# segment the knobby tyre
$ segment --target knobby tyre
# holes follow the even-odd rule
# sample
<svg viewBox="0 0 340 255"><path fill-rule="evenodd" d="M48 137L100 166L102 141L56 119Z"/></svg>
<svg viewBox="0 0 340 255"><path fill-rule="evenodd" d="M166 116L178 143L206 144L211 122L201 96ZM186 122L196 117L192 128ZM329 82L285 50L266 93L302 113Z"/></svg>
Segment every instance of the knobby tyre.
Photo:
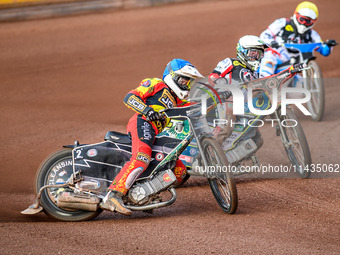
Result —
<svg viewBox="0 0 340 255"><path fill-rule="evenodd" d="M321 121L324 115L325 99L324 85L320 66L318 64L315 60L310 60L307 65L311 68L307 70L306 71L307 76L305 80L307 88L311 93L311 97L310 101L307 102L307 107L309 111L311 114L312 119L316 121Z"/></svg>
<svg viewBox="0 0 340 255"><path fill-rule="evenodd" d="M36 191L38 192L40 188L48 184L60 184L65 181L71 176L73 172L72 149L64 149L54 153L45 160L41 165L38 170L36 178ZM43 191L41 195L40 203L43 208L45 213L50 217L57 220L62 221L84 221L92 219L98 216L102 211L101 209L95 212L77 210L65 209L59 208L56 204L56 199L59 192L67 190L67 186L66 188L48 188Z"/></svg>
<svg viewBox="0 0 340 255"><path fill-rule="evenodd" d="M312 162L311 157L309 146L305 135L302 127L292 109L287 109L287 114L282 117L281 121L285 120L294 119L296 124L294 128L293 125L287 124L286 127L282 126L284 133L288 140L288 144L285 148L287 154L290 161L299 177L304 178L308 178L311 173L309 170L309 168ZM281 137L282 139L282 133Z"/></svg>
<svg viewBox="0 0 340 255"><path fill-rule="evenodd" d="M204 138L202 141L203 152L207 160L207 164L206 169L209 169L209 167L216 167L220 166L221 171L217 173L215 171L215 176L212 178L208 178L209 184L213 194L217 202L224 212L229 214L233 214L236 210L238 205L238 197L237 193L236 182L231 172L227 171L227 167L229 164L223 150L218 142L212 138Z"/></svg>

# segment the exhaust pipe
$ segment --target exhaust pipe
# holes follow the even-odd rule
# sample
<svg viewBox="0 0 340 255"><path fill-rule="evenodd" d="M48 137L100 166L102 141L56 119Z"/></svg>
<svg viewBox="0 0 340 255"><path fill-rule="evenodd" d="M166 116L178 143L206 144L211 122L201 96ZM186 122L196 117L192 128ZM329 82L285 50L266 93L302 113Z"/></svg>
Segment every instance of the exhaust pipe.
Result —
<svg viewBox="0 0 340 255"><path fill-rule="evenodd" d="M98 197L94 196L87 195L75 194L71 192L61 192L57 199L57 205L59 208L68 209L73 209L87 211L97 211L99 206L100 200Z"/></svg>
<svg viewBox="0 0 340 255"><path fill-rule="evenodd" d="M168 191L170 192L172 196L168 201L160 202L159 203L139 206L126 205L125 207L131 210L136 211L144 211L151 210L162 207L167 206L168 206L174 203L177 198L177 194L176 193L175 188L171 187Z"/></svg>
<svg viewBox="0 0 340 255"><path fill-rule="evenodd" d="M54 185L46 185L40 188L40 189L37 195L34 203L26 209L20 212L25 215L31 215L36 214L42 211L43 209L44 208L40 206L40 201L39 201L43 190L47 188L59 188L64 187L69 185L69 183L64 183L66 184Z"/></svg>

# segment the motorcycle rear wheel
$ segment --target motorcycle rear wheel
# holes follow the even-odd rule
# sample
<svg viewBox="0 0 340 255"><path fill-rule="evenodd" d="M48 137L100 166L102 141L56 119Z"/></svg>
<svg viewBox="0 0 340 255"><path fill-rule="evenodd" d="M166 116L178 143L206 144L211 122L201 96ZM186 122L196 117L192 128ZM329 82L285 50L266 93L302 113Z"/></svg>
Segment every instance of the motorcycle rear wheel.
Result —
<svg viewBox="0 0 340 255"><path fill-rule="evenodd" d="M312 119L316 121L321 121L323 117L324 114L325 100L324 83L323 82L322 75L320 67L316 61L314 60L310 60L307 65L311 68L306 71L307 76L305 80L305 85L307 90L311 92L311 97L310 101L307 102L307 107L309 111L311 114Z"/></svg>
<svg viewBox="0 0 340 255"><path fill-rule="evenodd" d="M58 151L48 157L40 166L37 173L36 180L36 191L38 192L40 188L46 185L53 185L67 180L71 176L73 172L72 149L64 149L59 151ZM56 198L59 192L63 191L68 188L48 188L43 190L40 200L40 205L44 208L44 212L50 217L57 220L62 221L74 222L79 221L83 221L90 220L98 216L102 211L101 209L95 212L90 211L72 210L68 210L60 208L56 205Z"/></svg>
<svg viewBox="0 0 340 255"><path fill-rule="evenodd" d="M218 142L212 138L206 137L202 141L203 152L207 160L206 170L212 167L216 167L220 166L222 170L212 178L208 178L209 184L213 194L217 202L221 208L225 213L232 214L236 211L238 204L238 197L237 193L236 182L231 172L227 171L227 167L229 164L223 150Z"/></svg>
<svg viewBox="0 0 340 255"><path fill-rule="evenodd" d="M282 126L284 134L287 138L288 142L288 146L285 147L286 152L290 161L294 167L294 169L298 175L302 178L308 178L312 172L309 171L309 167L312 163L310 149L302 127L293 111L291 109L287 109L286 115L281 117L281 123L285 120L293 119L297 123L295 127L286 125L287 127ZM283 140L282 135L281 133L281 139Z"/></svg>

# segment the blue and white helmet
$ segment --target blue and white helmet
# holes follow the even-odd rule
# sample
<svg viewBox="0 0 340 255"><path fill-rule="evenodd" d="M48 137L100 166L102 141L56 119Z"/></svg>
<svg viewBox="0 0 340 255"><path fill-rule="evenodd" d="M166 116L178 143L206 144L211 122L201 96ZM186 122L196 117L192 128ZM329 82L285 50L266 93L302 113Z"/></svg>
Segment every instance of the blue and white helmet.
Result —
<svg viewBox="0 0 340 255"><path fill-rule="evenodd" d="M194 66L190 62L180 59L174 59L168 63L163 74L163 80L177 96L179 98L182 100L188 96L190 88L194 83L197 78L204 78Z"/></svg>

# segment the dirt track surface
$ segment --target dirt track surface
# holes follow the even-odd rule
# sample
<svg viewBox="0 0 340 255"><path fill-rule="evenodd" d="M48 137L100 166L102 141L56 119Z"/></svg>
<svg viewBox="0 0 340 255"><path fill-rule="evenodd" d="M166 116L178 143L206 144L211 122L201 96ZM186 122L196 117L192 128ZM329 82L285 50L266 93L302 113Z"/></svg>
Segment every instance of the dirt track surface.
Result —
<svg viewBox="0 0 340 255"><path fill-rule="evenodd" d="M132 112L124 107L122 101L126 93L146 77L161 77L167 62L175 57L190 60L205 76L225 57L234 57L236 43L239 37L246 34L258 34L277 18L290 16L299 1L292 0L280 1L264 0L258 1L245 0L180 4L146 9L140 9L35 21L1 24L0 35L0 91L0 139L1 143L0 164L0 254L128 254L132 253L173 254L209 253L320 254L340 254L340 179L308 179L254 180L238 179L239 207L235 215L225 215L217 204L205 180L192 178L186 185L178 190L178 199L172 206L156 210L154 214L134 213L132 218L105 212L91 222L69 223L54 222L42 213L34 216L24 216L19 213L34 201L34 174L42 160L50 153L75 140L85 143L101 142L107 130L123 131ZM316 123L305 117L299 115L309 142L314 163L339 163L340 121L339 99L340 87L333 78L326 89L326 114L323 123ZM340 2L336 0L317 0L320 16L315 28L324 39L334 38L340 41ZM258 155L263 164L289 164L281 143L269 125L261 130L265 143ZM318 61L322 68L324 77L335 78L340 76L340 49L335 49L329 58L318 56Z"/></svg>

